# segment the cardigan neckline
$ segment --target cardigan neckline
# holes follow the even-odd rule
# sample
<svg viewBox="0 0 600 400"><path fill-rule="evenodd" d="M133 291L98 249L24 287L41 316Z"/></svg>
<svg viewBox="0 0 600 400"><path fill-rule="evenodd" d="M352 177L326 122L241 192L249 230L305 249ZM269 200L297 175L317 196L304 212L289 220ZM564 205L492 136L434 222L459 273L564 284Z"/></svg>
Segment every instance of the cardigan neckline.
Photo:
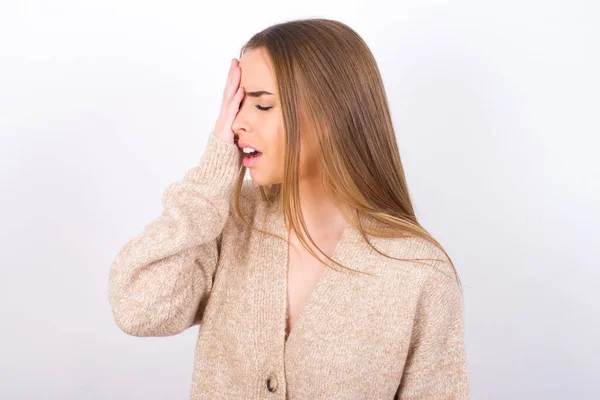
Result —
<svg viewBox="0 0 600 400"><path fill-rule="evenodd" d="M276 234L286 239L286 243L279 248L282 253L276 253L282 256L285 261L281 265L283 278L283 304L284 314L282 322L283 330L283 342L285 347L294 341L297 335L301 335L305 327L305 321L308 313L318 313L323 311L324 304L319 303L323 299L327 298L327 292L336 279L335 273L350 273L326 258L325 261L327 266L305 301L293 327L287 335L286 330L287 325L288 289L287 275L289 264L289 231L286 227L281 208L275 212L268 212L268 220L265 226L272 226ZM344 229L335 247L331 257L344 265L351 267L343 261L345 256L361 237L360 233L352 224L348 224Z"/></svg>

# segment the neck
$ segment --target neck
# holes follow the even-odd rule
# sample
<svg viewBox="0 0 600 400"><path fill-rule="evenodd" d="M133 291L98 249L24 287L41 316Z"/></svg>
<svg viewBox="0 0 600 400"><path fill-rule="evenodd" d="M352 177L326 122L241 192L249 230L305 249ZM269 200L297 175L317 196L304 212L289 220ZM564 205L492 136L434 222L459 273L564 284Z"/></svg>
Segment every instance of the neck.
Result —
<svg viewBox="0 0 600 400"><path fill-rule="evenodd" d="M350 223L351 213L349 208L332 197L325 189L321 183L320 179L311 176L301 179L299 183L299 192L303 216L309 232L317 236L324 235L336 235L343 231Z"/></svg>

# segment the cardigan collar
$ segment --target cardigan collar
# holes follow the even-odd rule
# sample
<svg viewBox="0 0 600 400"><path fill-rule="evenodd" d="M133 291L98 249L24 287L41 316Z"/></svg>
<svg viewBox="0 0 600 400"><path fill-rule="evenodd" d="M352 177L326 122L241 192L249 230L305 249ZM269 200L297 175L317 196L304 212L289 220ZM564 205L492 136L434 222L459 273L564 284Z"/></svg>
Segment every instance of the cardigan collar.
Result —
<svg viewBox="0 0 600 400"><path fill-rule="evenodd" d="M286 243L277 238L269 237L268 243L271 248L274 260L284 260L273 267L281 285L276 290L283 314L279 322L279 329L284 347L288 346L301 336L310 323L321 316L334 311L335 301L331 294L335 289L339 290L339 286L349 283L344 279L356 279L348 278L353 272L338 266L323 255L319 254L330 268L326 268L306 300L290 333L286 337L288 297L287 292L287 275L289 259L289 231L286 227L281 207L276 204L271 210L267 210L267 215L261 228L284 238ZM349 260L356 259L356 254L364 250L363 246L368 246L362 237L360 231L350 224L344 230L334 249L331 258L347 267L360 270L361 265L352 265ZM361 220L362 226L376 223L375 219L363 217Z"/></svg>

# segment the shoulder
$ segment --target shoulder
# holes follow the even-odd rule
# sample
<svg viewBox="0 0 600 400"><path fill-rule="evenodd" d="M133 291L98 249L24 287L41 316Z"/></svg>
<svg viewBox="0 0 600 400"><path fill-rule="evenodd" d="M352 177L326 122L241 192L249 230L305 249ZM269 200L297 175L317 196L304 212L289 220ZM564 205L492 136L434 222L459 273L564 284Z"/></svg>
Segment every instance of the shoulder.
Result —
<svg viewBox="0 0 600 400"><path fill-rule="evenodd" d="M453 275L454 269L450 260L444 251L436 244L432 241L428 239L420 237L413 237L409 238L403 238L399 239L399 246L401 246L407 254L406 255L423 262L419 264L424 266L427 274L438 274L448 276Z"/></svg>
<svg viewBox="0 0 600 400"><path fill-rule="evenodd" d="M433 241L422 237L413 236L411 237L395 237L391 238L373 237L369 238L370 242L377 248L392 257L401 259L400 261L423 272L427 272L431 270L441 269L442 273L452 269L449 258L446 255Z"/></svg>
<svg viewBox="0 0 600 400"><path fill-rule="evenodd" d="M403 278L410 276L412 280L418 288L417 292L421 292L425 290L431 289L431 286L446 286L451 289L454 286L459 287L459 282L455 268L446 253L432 241L422 237L414 237L404 238L378 238L370 239L373 245L384 253L394 258L385 264L392 267L392 272L399 274Z"/></svg>
<svg viewBox="0 0 600 400"><path fill-rule="evenodd" d="M443 250L430 240L423 238L410 238L402 240L406 241L405 245L409 248L412 256L421 272L420 281L420 289L419 291L421 300L434 301L440 302L439 311L451 307L458 306L461 300L461 287L458 272L453 264Z"/></svg>

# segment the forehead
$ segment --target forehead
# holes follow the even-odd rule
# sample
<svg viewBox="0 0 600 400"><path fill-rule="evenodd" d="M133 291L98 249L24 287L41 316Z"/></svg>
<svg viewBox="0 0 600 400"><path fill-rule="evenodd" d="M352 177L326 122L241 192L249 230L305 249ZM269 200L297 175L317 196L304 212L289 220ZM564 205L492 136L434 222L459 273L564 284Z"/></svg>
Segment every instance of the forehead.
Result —
<svg viewBox="0 0 600 400"><path fill-rule="evenodd" d="M266 51L262 49L252 49L244 52L239 61L239 64L242 72L240 85L243 86L246 91L265 90L275 93L276 84L274 75L272 71L272 67Z"/></svg>

